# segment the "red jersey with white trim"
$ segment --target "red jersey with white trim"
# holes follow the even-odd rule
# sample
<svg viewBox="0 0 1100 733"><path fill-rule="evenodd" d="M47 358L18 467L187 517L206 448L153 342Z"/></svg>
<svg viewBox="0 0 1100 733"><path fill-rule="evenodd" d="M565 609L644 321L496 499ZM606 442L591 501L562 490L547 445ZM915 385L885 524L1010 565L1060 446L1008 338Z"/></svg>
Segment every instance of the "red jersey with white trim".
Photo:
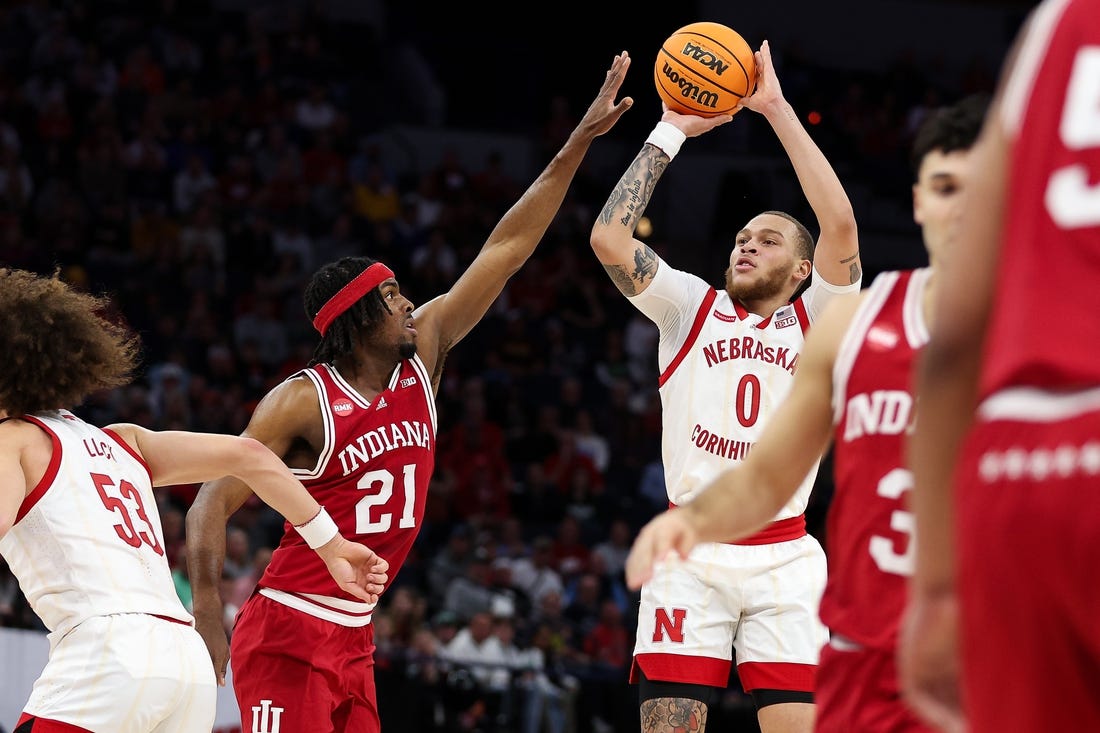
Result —
<svg viewBox="0 0 1100 733"><path fill-rule="evenodd" d="M416 356L399 364L385 389L370 401L358 393L332 365L318 365L295 374L310 379L318 392L326 440L316 465L311 470L293 469L294 473L331 516L345 538L365 544L389 562L390 583L395 578L422 526L428 485L434 466L436 442L436 411L431 380L421 360ZM359 601L336 585L322 561L287 522L281 542L259 584L263 588Z"/></svg>
<svg viewBox="0 0 1100 733"><path fill-rule="evenodd" d="M805 293L765 318L747 311L724 290L716 290L700 278L673 268L661 259L655 277L646 290L628 300L659 327L659 390L662 401L662 456L669 500L676 505L686 503L714 476L742 460L752 448L769 417L789 391L804 341L804 332L827 300L839 293L859 291L859 284L840 288L828 285L817 275ZM804 512L818 470L815 465L796 494L775 519L795 518Z"/></svg>
<svg viewBox="0 0 1100 733"><path fill-rule="evenodd" d="M913 516L906 508L906 493L912 486L912 474L906 467L906 446L916 405L912 393L912 374L915 359L930 337L920 307L930 271L926 268L913 271L880 273L868 289L840 345L833 371L834 447L834 491L826 521L826 551L829 561L829 576L820 607L821 620L833 632L868 647L893 650L899 621L907 599L907 584L913 568Z"/></svg>
<svg viewBox="0 0 1100 733"><path fill-rule="evenodd" d="M1095 284L1100 281L1100 6L1095 2L1058 2L1045 5L1033 18L1031 29L1019 47L1017 65L1004 87L1001 114L1012 148L998 275L981 382L982 397L1005 387L1019 385L1051 389L1072 389L1100 384L1100 362L1095 351L1100 339L1100 289Z"/></svg>
<svg viewBox="0 0 1100 733"><path fill-rule="evenodd" d="M6 560L34 612L48 629L54 642L87 618L125 613L140 613L169 617L189 624L192 620L176 594L164 548L162 527L147 465L117 436L85 422L69 412L61 409L18 418L36 424L50 436L54 447L51 461L43 478L22 502L11 530L0 541L0 553Z"/></svg>

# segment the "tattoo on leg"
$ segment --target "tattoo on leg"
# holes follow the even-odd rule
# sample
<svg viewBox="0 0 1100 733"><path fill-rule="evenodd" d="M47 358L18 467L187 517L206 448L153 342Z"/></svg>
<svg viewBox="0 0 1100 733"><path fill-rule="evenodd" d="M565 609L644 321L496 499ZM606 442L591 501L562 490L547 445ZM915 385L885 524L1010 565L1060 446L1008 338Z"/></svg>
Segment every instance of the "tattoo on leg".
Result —
<svg viewBox="0 0 1100 733"><path fill-rule="evenodd" d="M707 706L702 701L685 698L658 698L643 701L640 708L642 733L703 733L706 727L707 715Z"/></svg>

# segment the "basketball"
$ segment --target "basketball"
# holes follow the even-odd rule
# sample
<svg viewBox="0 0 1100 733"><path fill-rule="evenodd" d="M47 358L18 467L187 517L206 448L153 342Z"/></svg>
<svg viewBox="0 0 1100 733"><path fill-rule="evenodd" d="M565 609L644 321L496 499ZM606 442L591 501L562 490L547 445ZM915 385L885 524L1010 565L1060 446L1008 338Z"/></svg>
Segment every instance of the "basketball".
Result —
<svg viewBox="0 0 1100 733"><path fill-rule="evenodd" d="M706 117L734 113L742 98L751 94L756 81L756 65L753 51L743 37L727 26L713 22L695 22L679 28L664 41L658 53L654 69L655 84L659 95L669 109L682 114L693 114Z"/></svg>

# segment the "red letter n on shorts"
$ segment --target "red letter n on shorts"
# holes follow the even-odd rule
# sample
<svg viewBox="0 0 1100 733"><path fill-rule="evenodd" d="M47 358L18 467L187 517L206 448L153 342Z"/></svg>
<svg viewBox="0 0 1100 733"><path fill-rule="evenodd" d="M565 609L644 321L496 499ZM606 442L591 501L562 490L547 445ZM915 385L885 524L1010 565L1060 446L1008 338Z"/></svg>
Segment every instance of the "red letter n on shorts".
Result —
<svg viewBox="0 0 1100 733"><path fill-rule="evenodd" d="M683 623L687 613L686 609L673 609L671 619L664 608L656 608L655 613L655 628L652 642L657 643L664 642L666 633L669 640L676 643L683 643Z"/></svg>

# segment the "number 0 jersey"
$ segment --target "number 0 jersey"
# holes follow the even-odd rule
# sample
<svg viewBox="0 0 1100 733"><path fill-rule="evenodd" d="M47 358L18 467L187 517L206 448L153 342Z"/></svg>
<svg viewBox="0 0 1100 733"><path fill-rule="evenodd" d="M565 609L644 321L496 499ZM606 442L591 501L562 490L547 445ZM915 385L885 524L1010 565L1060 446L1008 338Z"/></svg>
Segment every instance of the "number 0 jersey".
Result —
<svg viewBox="0 0 1100 733"><path fill-rule="evenodd" d="M679 505L693 498L707 481L744 458L762 431L766 421L789 391L804 341L804 332L828 299L842 293L857 293L859 284L842 287L827 285L815 271L812 285L802 295L766 319L747 311L724 291L715 289L694 275L674 269L662 260L648 289L628 300L659 327L659 385L663 414L662 454L669 501ZM803 515L817 472L816 466L806 477L800 489L775 519L787 519Z"/></svg>
<svg viewBox="0 0 1100 733"><path fill-rule="evenodd" d="M911 385L914 362L930 336L922 314L922 297L931 272L927 268L902 272L884 272L874 279L841 342L833 371L834 447L835 492L828 511L825 539L830 571L820 609L821 619L832 632L870 648L894 649L898 624L906 602L907 582L913 567L913 518L906 506L906 493L912 486L911 472L906 468L905 450L915 408Z"/></svg>
<svg viewBox="0 0 1100 733"><path fill-rule="evenodd" d="M326 440L314 468L292 471L332 517L344 538L365 544L389 562L391 584L402 565L422 525L428 485L434 466L436 439L436 411L430 378L419 356L400 362L386 388L370 401L358 393L332 365L318 365L291 376L309 378L318 393ZM308 613L346 626L369 622L370 607L339 588L316 553L307 546L298 533L286 523L282 540L259 584L267 596Z"/></svg>
<svg viewBox="0 0 1100 733"><path fill-rule="evenodd" d="M33 610L51 632L52 643L89 617L126 613L158 615L189 623L193 620L177 597L163 545L161 524L147 466L121 439L62 410L38 413L20 418L39 426L53 441L53 455L45 475L20 505L13 528L0 540L0 553L6 560Z"/></svg>

